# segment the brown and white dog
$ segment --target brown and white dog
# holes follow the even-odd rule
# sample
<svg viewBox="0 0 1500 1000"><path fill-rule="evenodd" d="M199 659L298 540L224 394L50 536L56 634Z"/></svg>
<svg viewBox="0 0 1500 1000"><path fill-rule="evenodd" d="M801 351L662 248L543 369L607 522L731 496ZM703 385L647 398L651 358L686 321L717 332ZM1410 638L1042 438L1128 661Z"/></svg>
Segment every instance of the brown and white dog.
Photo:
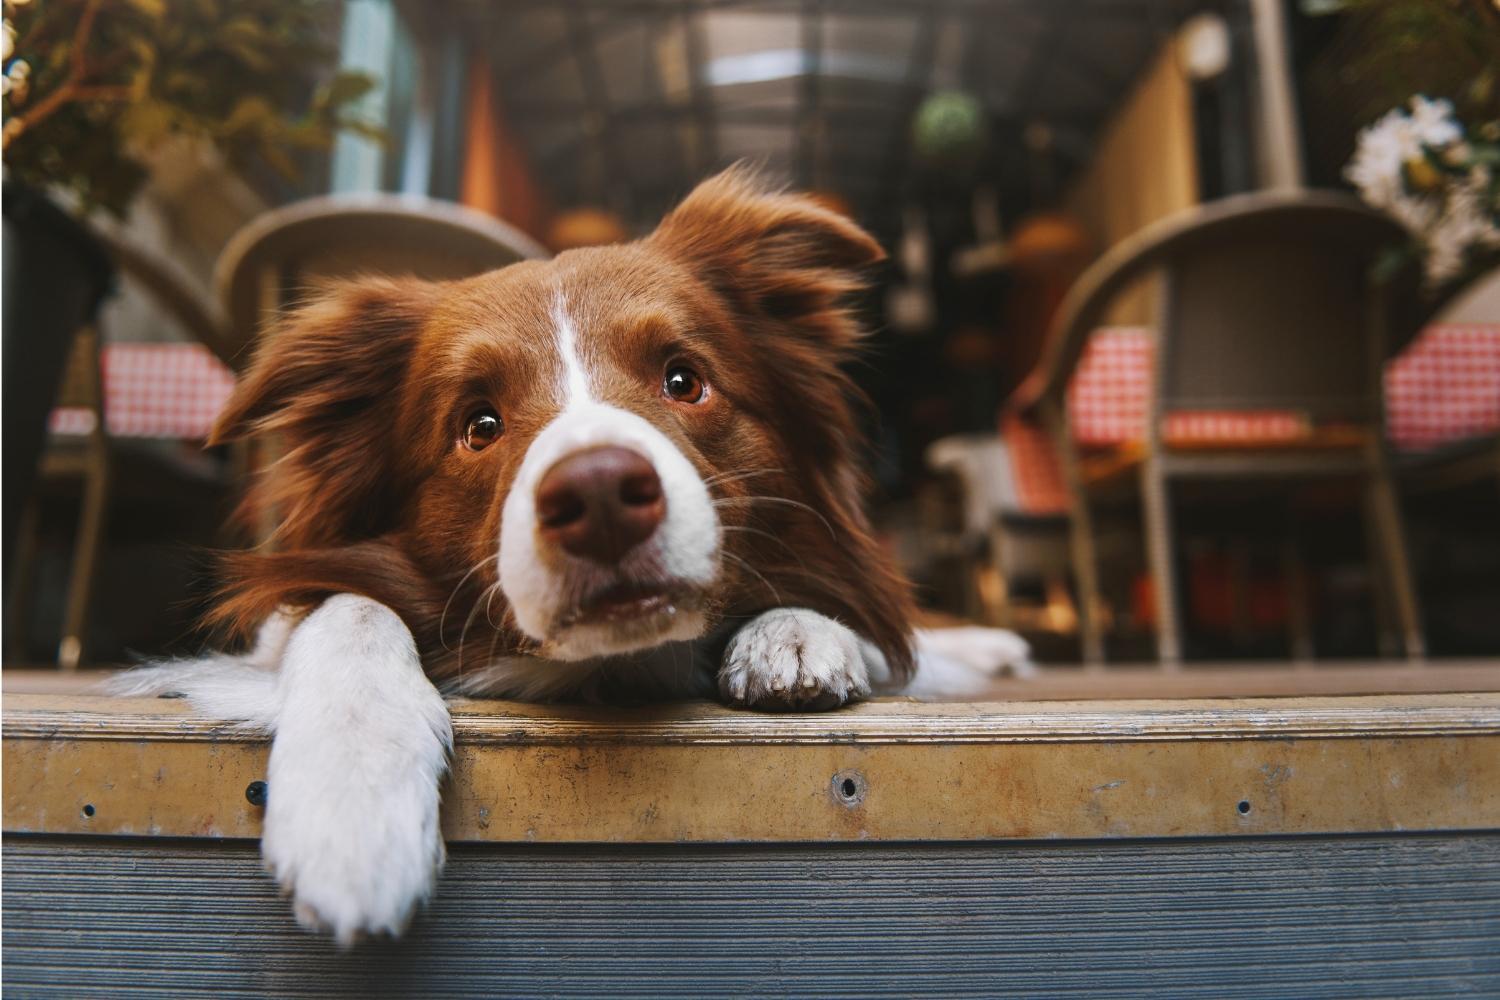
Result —
<svg viewBox="0 0 1500 1000"><path fill-rule="evenodd" d="M306 925L329 929L344 943L364 933L397 933L431 889L444 852L438 826L438 791L452 737L441 690L515 698L630 701L716 696L729 705L778 710L829 709L879 690L911 689L914 661L909 590L862 516L851 383L842 370L861 334L843 301L883 252L865 231L808 199L768 192L745 170L732 170L700 185L649 237L627 245L577 250L452 283L373 279L346 282L292 315L264 342L217 426L216 440L274 436L285 454L254 486L246 504L252 517L276 516L275 547L233 557L218 619L259 633L251 653L167 665L128 675L121 691L182 691L202 708L274 731L262 854ZM945 639L974 665L1024 667L1026 647L1009 633L970 630ZM984 674L927 653L928 686L957 692Z"/></svg>

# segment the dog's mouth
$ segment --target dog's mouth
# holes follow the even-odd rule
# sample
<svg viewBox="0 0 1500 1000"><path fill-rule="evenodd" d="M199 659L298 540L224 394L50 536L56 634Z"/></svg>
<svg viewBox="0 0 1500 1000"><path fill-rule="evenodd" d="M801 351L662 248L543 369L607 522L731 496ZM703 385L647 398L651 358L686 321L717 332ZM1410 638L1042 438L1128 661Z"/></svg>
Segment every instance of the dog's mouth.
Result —
<svg viewBox="0 0 1500 1000"><path fill-rule="evenodd" d="M564 629L582 625L607 625L632 623L655 619L671 619L683 610L689 610L698 604L691 591L663 582L634 582L622 581L605 585L589 592L570 609L558 618L558 625Z"/></svg>

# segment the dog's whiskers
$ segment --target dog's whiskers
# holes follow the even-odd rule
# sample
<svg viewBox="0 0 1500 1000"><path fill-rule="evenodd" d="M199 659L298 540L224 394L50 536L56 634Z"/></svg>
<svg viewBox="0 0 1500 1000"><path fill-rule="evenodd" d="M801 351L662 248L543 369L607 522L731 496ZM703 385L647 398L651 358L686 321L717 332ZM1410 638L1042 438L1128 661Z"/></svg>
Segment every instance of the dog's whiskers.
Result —
<svg viewBox="0 0 1500 1000"><path fill-rule="evenodd" d="M775 474L785 472L781 468L765 468L722 472L705 478L704 482L705 486L710 487L721 485L746 479L761 475Z"/></svg>
<svg viewBox="0 0 1500 1000"><path fill-rule="evenodd" d="M467 571L455 586L444 606L440 619L438 632L441 645L450 652L455 651L446 643L445 634L445 627L446 615L454 598L473 574L483 568L487 563L498 560L499 556L498 552L482 560ZM461 636L460 649L462 644Z"/></svg>
<svg viewBox="0 0 1500 1000"><path fill-rule="evenodd" d="M789 544L782 538L766 531L742 525L721 525L721 529L727 533L737 533L753 535L766 539L783 549L796 560L803 572L810 573L800 552Z"/></svg>
<svg viewBox="0 0 1500 1000"><path fill-rule="evenodd" d="M777 590L764 575L757 570L747 561L733 553L725 551L721 554L726 558L733 560L738 565L759 579L762 584L767 588L778 605L781 604L781 598Z"/></svg>
<svg viewBox="0 0 1500 1000"><path fill-rule="evenodd" d="M829 521L822 513L806 503L788 498L756 495L741 497L723 497L712 500L710 504L716 508L759 503L781 504L810 513L820 520L832 539L837 541L838 535Z"/></svg>
<svg viewBox="0 0 1500 1000"><path fill-rule="evenodd" d="M457 651L459 659L459 670L461 676L464 650L468 631L474 621L475 617L487 596L492 594L495 589L499 587L498 581L485 589L475 600L461 632Z"/></svg>

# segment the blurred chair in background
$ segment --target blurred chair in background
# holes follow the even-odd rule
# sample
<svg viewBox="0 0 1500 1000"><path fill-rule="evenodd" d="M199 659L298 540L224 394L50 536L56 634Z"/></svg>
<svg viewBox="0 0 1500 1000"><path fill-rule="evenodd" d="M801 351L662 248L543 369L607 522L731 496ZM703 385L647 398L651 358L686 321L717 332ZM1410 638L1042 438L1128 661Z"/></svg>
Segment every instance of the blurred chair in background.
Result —
<svg viewBox="0 0 1500 1000"><path fill-rule="evenodd" d="M1120 243L1088 270L1070 291L1050 334L1042 362L1007 404L1008 415L1040 417L1053 437L1069 498L1070 536L1085 659L1095 663L1104 657L1095 532L1091 508L1099 493L1126 476L1135 477L1144 517L1159 660L1168 665L1181 660L1182 646L1170 483L1184 479L1281 481L1345 475L1362 479L1378 569L1376 585L1395 608L1401 645L1411 658L1423 655L1423 635L1383 432L1381 381L1384 362L1407 341L1416 324L1401 321L1405 287L1375 285L1370 273L1376 255L1405 239L1398 224L1345 196L1321 193L1261 194L1234 197L1163 221ZM1150 398L1143 443L1081 455L1068 398L1069 382L1097 324L1114 298L1147 275L1157 278L1158 300Z"/></svg>
<svg viewBox="0 0 1500 1000"><path fill-rule="evenodd" d="M445 202L385 195L319 197L263 214L235 235L221 255L214 275L225 315L201 300L166 264L114 234L97 232L122 276L143 289L163 314L198 343L105 343L97 323L84 329L76 341L41 467L37 495L74 479L82 484L56 662L68 670L89 655L90 612L112 495L168 490L177 498L224 496L236 475L254 467L256 457L236 450L231 465L172 444L201 444L233 386L233 372L248 362L250 345L267 316L291 306L318 281L368 273L411 274L430 279L459 278L546 254L540 246L518 231L483 214ZM9 662L24 661L29 625L34 624L39 524L39 500L32 498L21 521L13 584L7 597L6 655Z"/></svg>
<svg viewBox="0 0 1500 1000"><path fill-rule="evenodd" d="M1026 426L1013 435L960 435L940 439L927 448L926 463L934 472L955 478L961 498L957 522L926 543L958 558L967 588L964 611L969 618L1014 629L1071 633L1077 626L1076 607L1068 595L1067 497L1048 453L1035 465L1036 449L1051 450L1046 437Z"/></svg>
<svg viewBox="0 0 1500 1000"><path fill-rule="evenodd" d="M50 433L39 464L36 489L26 500L18 533L15 576L6 607L6 658L12 662L22 662L34 609L41 497L67 480L81 482L80 503L56 661L64 669L75 669L88 653L90 614L109 510L112 483L117 479L158 491L204 487L211 493L227 486L220 469L211 462L186 461L164 450L133 446L146 438L201 439L231 383L214 357L227 358L226 328L217 313L163 262L118 235L93 228L90 234L102 244L121 277L143 289L166 317L199 342L195 344L106 344L99 318L79 331L50 419Z"/></svg>

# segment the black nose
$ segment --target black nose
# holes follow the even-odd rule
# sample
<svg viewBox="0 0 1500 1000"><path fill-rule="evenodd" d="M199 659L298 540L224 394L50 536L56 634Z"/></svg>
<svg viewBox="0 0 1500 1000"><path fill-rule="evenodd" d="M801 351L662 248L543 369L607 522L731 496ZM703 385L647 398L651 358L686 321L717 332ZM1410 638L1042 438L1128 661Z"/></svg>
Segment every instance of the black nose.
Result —
<svg viewBox="0 0 1500 1000"><path fill-rule="evenodd" d="M630 550L651 536L665 516L665 502L657 472L648 460L636 452L620 447L601 447L570 455L549 469L538 485L535 501L540 534L569 553L605 565L616 563Z"/></svg>

